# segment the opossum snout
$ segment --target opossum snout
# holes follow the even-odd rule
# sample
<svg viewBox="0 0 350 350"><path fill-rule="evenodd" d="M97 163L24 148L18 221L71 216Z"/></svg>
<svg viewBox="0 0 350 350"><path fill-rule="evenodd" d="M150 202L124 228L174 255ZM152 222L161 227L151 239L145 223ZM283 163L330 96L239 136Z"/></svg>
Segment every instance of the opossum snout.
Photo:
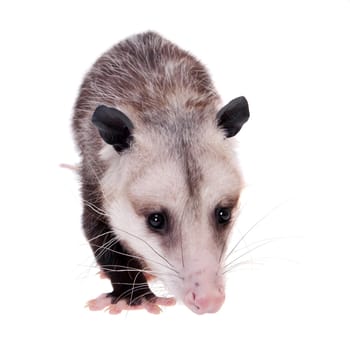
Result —
<svg viewBox="0 0 350 350"><path fill-rule="evenodd" d="M224 303L225 299L225 291L223 283L216 281L210 282L202 278L197 280L193 280L190 287L184 297L184 304L194 312L198 314L210 313L214 313L218 311Z"/></svg>
<svg viewBox="0 0 350 350"><path fill-rule="evenodd" d="M185 296L184 303L185 301L186 306L190 308L194 312L198 314L209 313L214 313L218 311L224 303L225 297L224 289L220 287L220 288L210 290L202 292L197 292L192 290L188 292Z"/></svg>

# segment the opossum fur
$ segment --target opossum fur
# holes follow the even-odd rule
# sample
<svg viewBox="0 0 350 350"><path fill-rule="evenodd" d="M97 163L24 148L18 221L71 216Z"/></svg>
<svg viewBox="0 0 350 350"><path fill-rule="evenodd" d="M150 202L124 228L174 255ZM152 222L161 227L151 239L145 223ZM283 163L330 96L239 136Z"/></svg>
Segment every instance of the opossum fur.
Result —
<svg viewBox="0 0 350 350"><path fill-rule="evenodd" d="M244 97L235 98L224 107L205 67L194 57L154 32L145 32L131 37L117 44L99 58L85 77L74 109L73 130L81 155L80 173L83 202L83 228L100 267L111 281L114 290L107 295L112 305L121 301L128 305L140 305L157 300L147 283L146 277L149 273L162 280L169 291L196 313L216 312L223 303L225 294L223 272L226 247L236 217L239 198L243 182L232 139L249 117L248 103Z"/></svg>

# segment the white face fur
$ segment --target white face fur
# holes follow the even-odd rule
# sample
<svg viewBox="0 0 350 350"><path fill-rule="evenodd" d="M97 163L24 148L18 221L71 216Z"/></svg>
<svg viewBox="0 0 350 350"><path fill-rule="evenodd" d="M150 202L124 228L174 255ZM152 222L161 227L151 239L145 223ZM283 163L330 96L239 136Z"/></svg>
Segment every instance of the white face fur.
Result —
<svg viewBox="0 0 350 350"><path fill-rule="evenodd" d="M197 169L193 170L200 173L199 177L190 179L189 169L193 164L185 164L182 158L170 154L159 141L151 143L139 137L132 152L119 156L111 146L105 146L100 156L110 164L102 181L102 188L106 200L105 209L109 216L112 227L123 243L136 255L142 258L146 270L163 281L169 291L196 313L215 312L221 307L225 297L223 271L226 246L235 219L242 182L231 142L223 139L220 133L216 132L209 135L211 142L197 150L195 162ZM159 229L151 225L155 219L162 221ZM224 222L217 217L221 215L225 219L230 214L230 219Z"/></svg>

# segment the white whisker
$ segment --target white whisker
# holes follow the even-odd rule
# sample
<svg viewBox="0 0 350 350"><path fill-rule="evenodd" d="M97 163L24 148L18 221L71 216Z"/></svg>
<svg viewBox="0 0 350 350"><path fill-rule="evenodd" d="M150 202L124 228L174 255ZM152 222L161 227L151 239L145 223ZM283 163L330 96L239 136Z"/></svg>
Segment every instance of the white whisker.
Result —
<svg viewBox="0 0 350 350"><path fill-rule="evenodd" d="M171 268L171 270L177 273L178 273L174 268L174 266L162 255L146 241L142 238L125 230L118 228L117 229L117 230L127 234L133 237L138 239L144 243L146 245L156 254L166 262Z"/></svg>
<svg viewBox="0 0 350 350"><path fill-rule="evenodd" d="M241 237L230 251L226 256L225 259L228 259L232 253L236 251L236 249L247 236L250 233L260 224L270 216L275 210L279 208L286 203L284 201L283 203L279 203L279 204L275 206L263 216L252 225Z"/></svg>
<svg viewBox="0 0 350 350"><path fill-rule="evenodd" d="M244 261L238 262L232 265L228 268L224 269L225 270L221 273L224 274L225 274L229 272L236 271L238 267L250 265L250 266L255 265L263 265L262 261L261 263L256 261L248 260Z"/></svg>
<svg viewBox="0 0 350 350"><path fill-rule="evenodd" d="M242 257L245 256L255 250L262 247L263 246L268 245L266 244L273 242L270 240L267 241L262 243L254 247L243 253L242 254L235 258L229 263L225 265L225 268L229 267L231 265Z"/></svg>

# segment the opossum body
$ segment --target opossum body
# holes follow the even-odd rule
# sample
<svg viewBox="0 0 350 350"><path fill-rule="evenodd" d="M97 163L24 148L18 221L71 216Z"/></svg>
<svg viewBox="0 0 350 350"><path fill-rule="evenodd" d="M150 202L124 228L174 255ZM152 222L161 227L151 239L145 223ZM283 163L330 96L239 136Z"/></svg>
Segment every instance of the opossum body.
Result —
<svg viewBox="0 0 350 350"><path fill-rule="evenodd" d="M125 309L144 308L153 313L159 313L159 306L173 304L174 298L158 298L149 288L146 276L153 275L162 281L170 293L196 313L217 312L224 302L225 294L223 272L226 247L236 216L242 181L231 139L249 118L248 104L244 97L238 97L220 109L221 102L208 73L201 63L192 56L155 33L147 32L132 37L117 44L98 59L83 81L75 107L73 129L82 157L79 170L81 178L83 203L83 228L103 274L111 280L113 291L89 302L90 309L109 308L110 312L117 313Z"/></svg>

